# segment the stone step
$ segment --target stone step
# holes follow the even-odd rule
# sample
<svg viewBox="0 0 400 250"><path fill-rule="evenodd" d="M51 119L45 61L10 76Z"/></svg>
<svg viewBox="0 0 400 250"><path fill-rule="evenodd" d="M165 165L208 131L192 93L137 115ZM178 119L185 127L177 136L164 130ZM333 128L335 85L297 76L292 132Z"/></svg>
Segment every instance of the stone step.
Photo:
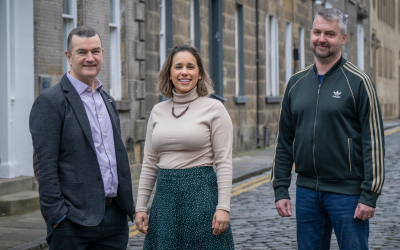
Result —
<svg viewBox="0 0 400 250"><path fill-rule="evenodd" d="M29 191L24 191L6 195L0 196L0 216L5 216L25 213L37 210L40 208L39 199L39 194L37 190L27 190Z"/></svg>
<svg viewBox="0 0 400 250"><path fill-rule="evenodd" d="M0 178L0 196L24 191L31 190L34 188L34 181L33 177L21 176L20 177L10 178Z"/></svg>

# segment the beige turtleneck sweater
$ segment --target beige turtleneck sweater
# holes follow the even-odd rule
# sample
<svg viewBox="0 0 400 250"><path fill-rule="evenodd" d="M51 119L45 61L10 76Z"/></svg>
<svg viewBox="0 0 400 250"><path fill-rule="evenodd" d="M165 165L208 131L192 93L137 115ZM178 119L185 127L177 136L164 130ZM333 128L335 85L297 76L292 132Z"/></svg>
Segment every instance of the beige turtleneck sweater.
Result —
<svg viewBox="0 0 400 250"><path fill-rule="evenodd" d="M192 168L200 166L212 166L214 161L216 166L218 189L218 205L215 209L222 209L230 212L230 201L232 182L232 151L233 131L232 122L223 104L216 100L205 97L199 97L197 93L197 87L187 93L182 94L178 94L173 91L173 100L164 101L155 105L151 112L148 123L143 162L139 184L137 204L136 205L136 211L147 211L147 203L156 181L159 168L168 169L183 169ZM174 105L175 114L178 115L190 105L186 113L178 119L171 115L173 101Z"/></svg>

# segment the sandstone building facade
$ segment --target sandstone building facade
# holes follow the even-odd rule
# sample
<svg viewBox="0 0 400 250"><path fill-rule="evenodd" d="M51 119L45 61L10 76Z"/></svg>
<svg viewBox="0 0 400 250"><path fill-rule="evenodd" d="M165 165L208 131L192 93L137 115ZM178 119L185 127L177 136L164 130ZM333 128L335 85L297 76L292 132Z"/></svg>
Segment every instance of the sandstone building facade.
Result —
<svg viewBox="0 0 400 250"><path fill-rule="evenodd" d="M145 0L98 0L94 1L76 0L6 0L1 2L1 11L0 28L5 35L0 38L0 48L5 56L1 59L0 63L5 80L1 84L2 101L0 117L1 134L0 159L0 177L10 178L21 175L28 176L33 176L32 162L32 144L29 131L29 113L35 98L42 92L57 84L65 73L70 69L64 54L68 33L78 25L85 25L95 28L101 36L104 53L102 69L98 77L105 89L115 97L121 122L122 137L128 152L133 172L140 171L140 167L134 165L141 163L146 124L145 97Z"/></svg>
<svg viewBox="0 0 400 250"><path fill-rule="evenodd" d="M372 70L372 78L375 85L380 102L381 109L384 119L398 119L400 115L400 77L399 73L400 67L400 48L399 44L400 38L400 1L376 0L370 0L370 18L371 22L370 33L370 37L371 45L368 52L371 56L369 63Z"/></svg>
<svg viewBox="0 0 400 250"><path fill-rule="evenodd" d="M155 91L156 76L171 48L181 43L188 43L197 47L215 84L215 94L210 96L223 102L231 117L234 128L234 152L272 145L276 137L281 103L287 82L292 74L315 62L309 44L313 18L318 9L324 7L336 7L349 16L348 41L342 52L344 57L363 69L373 80L376 86L384 118L398 118L400 114L400 76L400 53L397 43L400 31L400 2L388 0L159 0L5 0L0 2L0 29L4 35L0 37L0 49L3 56L0 60L0 72L5 78L0 84L1 88L0 95L0 177L33 176L32 163L32 147L28 124L29 111L35 98L43 91L57 84L68 68L64 54L67 34L76 26L85 25L93 27L100 33L105 50L102 70L98 77L106 90L115 97L121 121L122 138L128 151L131 164L132 176L138 176L142 162L147 120L154 105L166 99Z"/></svg>
<svg viewBox="0 0 400 250"><path fill-rule="evenodd" d="M230 114L234 128L234 143L233 147L235 152L251 149L266 144L273 144L277 131L281 99L285 90L286 83L292 74L304 68L313 62L312 52L309 48L309 36L312 25L312 1L294 0L266 0L260 1L246 0L147 0L146 8L146 113L150 113L153 106L164 98L155 92L156 76L171 48L181 43L193 44L199 49L207 69L215 85L215 93L211 97L222 101Z"/></svg>
<svg viewBox="0 0 400 250"><path fill-rule="evenodd" d="M74 27L83 25L92 27L98 31L101 37L104 50L102 69L97 78L103 83L103 88L115 98L121 122L122 138L128 151L130 161L133 165L141 163L141 148L143 143L146 120L144 97L145 91L144 81L145 77L145 59L144 48L145 40L144 31L145 17L144 13L145 7L144 1L134 0L101 0L97 1L71 0L34 0L34 96L36 97L42 92L58 83L61 78L69 68L68 63L63 52L66 50L66 42L68 34Z"/></svg>

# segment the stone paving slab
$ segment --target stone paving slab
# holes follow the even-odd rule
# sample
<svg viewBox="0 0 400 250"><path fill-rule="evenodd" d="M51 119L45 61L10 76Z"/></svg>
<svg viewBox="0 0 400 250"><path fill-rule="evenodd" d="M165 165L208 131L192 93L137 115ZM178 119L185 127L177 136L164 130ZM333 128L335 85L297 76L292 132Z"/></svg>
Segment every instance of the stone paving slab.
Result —
<svg viewBox="0 0 400 250"><path fill-rule="evenodd" d="M10 247L14 247L30 241L33 241L37 239L46 235L46 226L41 214L40 211L36 211L27 214L15 216L4 217L0 217L0 250L5 249L9 249ZM37 245L37 243L33 243Z"/></svg>

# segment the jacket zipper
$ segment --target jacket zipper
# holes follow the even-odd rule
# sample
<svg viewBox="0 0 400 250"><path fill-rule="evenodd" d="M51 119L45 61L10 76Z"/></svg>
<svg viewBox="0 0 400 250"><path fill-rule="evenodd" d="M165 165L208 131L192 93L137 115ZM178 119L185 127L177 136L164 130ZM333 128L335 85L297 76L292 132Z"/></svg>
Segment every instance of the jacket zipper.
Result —
<svg viewBox="0 0 400 250"><path fill-rule="evenodd" d="M351 158L351 151L350 138L348 138L348 144L349 156L350 170L351 171L352 171Z"/></svg>
<svg viewBox="0 0 400 250"><path fill-rule="evenodd" d="M293 141L293 150L292 148L293 152L293 161L295 158L295 138Z"/></svg>
<svg viewBox="0 0 400 250"><path fill-rule="evenodd" d="M319 84L318 91L317 101L316 108L316 113L314 125L314 129L313 144L313 157L314 169L317 177L316 190L318 190L318 178L319 180L318 174L316 169L315 160L315 136L316 124L318 111L318 107L320 92L321 85L323 80L323 78L322 77L321 84Z"/></svg>

